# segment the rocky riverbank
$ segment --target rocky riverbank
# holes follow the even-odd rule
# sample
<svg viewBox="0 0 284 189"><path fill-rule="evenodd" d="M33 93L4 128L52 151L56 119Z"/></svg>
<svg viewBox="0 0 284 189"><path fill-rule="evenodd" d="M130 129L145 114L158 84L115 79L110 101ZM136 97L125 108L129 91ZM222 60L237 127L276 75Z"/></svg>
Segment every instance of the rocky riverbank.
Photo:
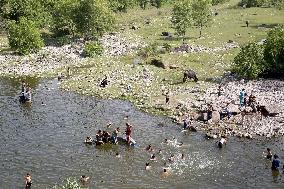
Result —
<svg viewBox="0 0 284 189"><path fill-rule="evenodd" d="M84 95L92 95L107 99L112 98L126 99L142 110L151 113L169 116L177 123L182 123L182 120L189 115L193 120L193 125L199 130L208 132L208 137L217 137L222 135L254 138L259 135L262 136L270 137L284 134L283 116L284 108L284 82L279 80L263 80L244 82L237 81L229 75L223 79L218 77L213 81L203 81L182 83L182 70L185 66L179 65L174 69L163 69L147 64L142 65L138 64L133 64L133 60L136 50L146 45L139 37L135 37L128 39L117 33L111 33L103 36L100 40L104 48L104 54L100 57L94 59L90 59L82 57L84 42L79 40L69 45L65 45L60 47L49 46L45 47L37 53L22 57L8 53L0 55L0 75L31 75L42 76L48 73L57 74L68 67L72 67L73 72L69 78L64 79L61 83L61 88L65 90L75 91ZM243 115L240 111L238 101L238 97L239 93L242 88L246 89L247 94L252 94L256 96L258 101L261 105L266 106L270 113L274 113L278 115L271 117L263 117L259 114L251 114ZM238 46L233 43L228 43L223 46L225 47L207 48L186 45L186 49L174 50L174 52L201 53L206 53L213 54L220 51L227 51ZM214 106L213 118L206 123L199 118L203 116L204 107L209 103ZM230 104L230 108L235 114L232 118L221 120L219 112L226 107L228 101ZM110 83L104 88L100 87L99 84L106 74ZM223 91L221 96L216 95L220 81L221 82ZM170 97L169 103L165 104L165 96L167 92ZM129 55L130 59L121 59L122 55Z"/></svg>

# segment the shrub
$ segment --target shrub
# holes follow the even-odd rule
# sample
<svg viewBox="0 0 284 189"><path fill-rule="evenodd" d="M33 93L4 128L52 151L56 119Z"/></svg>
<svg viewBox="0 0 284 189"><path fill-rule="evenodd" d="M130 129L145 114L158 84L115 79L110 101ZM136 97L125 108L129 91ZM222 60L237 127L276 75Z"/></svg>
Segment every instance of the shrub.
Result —
<svg viewBox="0 0 284 189"><path fill-rule="evenodd" d="M25 18L21 18L19 22L14 21L10 21L8 25L8 34L9 44L12 49L24 55L24 54L28 54L32 51L35 51L41 48L44 44L39 30L36 26L35 22L32 21Z"/></svg>
<svg viewBox="0 0 284 189"><path fill-rule="evenodd" d="M240 52L239 53L234 59L233 71L237 73L240 76L247 79L254 79L264 72L265 68L265 65L263 55L263 46L255 43L250 43L247 45L242 47Z"/></svg>
<svg viewBox="0 0 284 189"><path fill-rule="evenodd" d="M284 74L284 28L278 28L273 30L268 33L267 41L264 52L264 58L266 62L267 72L270 74Z"/></svg>
<svg viewBox="0 0 284 189"><path fill-rule="evenodd" d="M157 56L158 54L158 44L156 43L152 43L154 44L151 44L141 49L139 53L138 54L144 58L153 57Z"/></svg>
<svg viewBox="0 0 284 189"><path fill-rule="evenodd" d="M241 6L245 6L244 5L249 8L250 7L259 7L263 5L269 1L267 0L240 0L242 1L238 4Z"/></svg>
<svg viewBox="0 0 284 189"><path fill-rule="evenodd" d="M212 0L212 5L222 4L229 1L230 0Z"/></svg>
<svg viewBox="0 0 284 189"><path fill-rule="evenodd" d="M100 43L96 42L90 42L86 44L84 48L83 53L85 57L93 57L97 55L101 55L103 52L103 48Z"/></svg>

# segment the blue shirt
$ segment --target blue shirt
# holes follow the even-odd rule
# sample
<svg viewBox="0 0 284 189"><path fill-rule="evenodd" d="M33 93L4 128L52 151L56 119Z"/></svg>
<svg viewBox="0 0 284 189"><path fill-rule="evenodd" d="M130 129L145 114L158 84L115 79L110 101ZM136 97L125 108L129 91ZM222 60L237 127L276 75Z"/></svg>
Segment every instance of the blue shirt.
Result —
<svg viewBox="0 0 284 189"><path fill-rule="evenodd" d="M280 160L278 159L274 159L272 162L272 169L278 169L280 166Z"/></svg>

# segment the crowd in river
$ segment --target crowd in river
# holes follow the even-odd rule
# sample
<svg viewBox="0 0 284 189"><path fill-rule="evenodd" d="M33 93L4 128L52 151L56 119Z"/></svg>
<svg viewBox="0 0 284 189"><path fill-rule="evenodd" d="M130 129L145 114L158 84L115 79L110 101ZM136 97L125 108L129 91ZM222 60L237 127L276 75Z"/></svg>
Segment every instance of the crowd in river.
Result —
<svg viewBox="0 0 284 189"><path fill-rule="evenodd" d="M84 141L85 145L90 145L94 144L97 146L104 146L105 144L116 145L121 144L125 144L129 146L135 147L136 142L132 137L132 131L133 127L130 123L126 122L126 126L125 131L121 135L120 127L116 127L111 133L103 129L98 130L94 138L88 135ZM147 161L146 159L145 168L146 171L151 170L153 161L164 161L164 165L161 169L161 176L164 178L170 176L172 172L171 168L168 165L176 161L186 159L185 154L170 154L166 159L162 159L160 155L163 154L163 150L154 148L151 143L144 148L146 152L150 153L150 157ZM241 89L239 96L240 104L240 108L244 108L249 107L255 112L259 111L260 105L256 102L256 97L252 95L248 96L245 91L245 89ZM265 154L265 158L271 161L271 169L274 171L279 171L281 162L279 157L277 154L273 154L270 148L267 148ZM20 99L21 102L31 102L31 88L22 80ZM187 116L184 120L182 128L182 132L192 131L196 131L192 123L192 119ZM178 142L174 137L172 140L168 139L164 139L161 144L174 146L175 148L184 147L188 146L182 142ZM221 136L216 143L218 148L223 148L227 144L228 140L225 136ZM25 180L25 188L30 189L32 184L32 178L30 173L27 173ZM82 175L79 180L83 183L89 182L90 176ZM228 107L226 110L220 113L224 114L229 120L232 114ZM102 83L104 88L107 84L107 78L106 76ZM114 157L119 158L123 158L117 151ZM219 86L218 95L221 95L223 89ZM208 117L212 116L212 112L210 108L208 110ZM110 123L105 127L109 128L113 127L113 123ZM169 100L168 94L166 97L166 104ZM283 172L284 170L284 164L283 166Z"/></svg>

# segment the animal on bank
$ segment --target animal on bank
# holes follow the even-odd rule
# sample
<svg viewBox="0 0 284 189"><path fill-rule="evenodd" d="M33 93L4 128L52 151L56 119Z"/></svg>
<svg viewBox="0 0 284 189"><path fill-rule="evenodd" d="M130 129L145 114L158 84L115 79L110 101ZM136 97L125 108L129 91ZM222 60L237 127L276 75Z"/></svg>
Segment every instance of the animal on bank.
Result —
<svg viewBox="0 0 284 189"><path fill-rule="evenodd" d="M189 69L190 70L186 70L184 73L183 82L186 82L187 79L193 79L196 83L198 80L198 79L195 72L193 70Z"/></svg>

